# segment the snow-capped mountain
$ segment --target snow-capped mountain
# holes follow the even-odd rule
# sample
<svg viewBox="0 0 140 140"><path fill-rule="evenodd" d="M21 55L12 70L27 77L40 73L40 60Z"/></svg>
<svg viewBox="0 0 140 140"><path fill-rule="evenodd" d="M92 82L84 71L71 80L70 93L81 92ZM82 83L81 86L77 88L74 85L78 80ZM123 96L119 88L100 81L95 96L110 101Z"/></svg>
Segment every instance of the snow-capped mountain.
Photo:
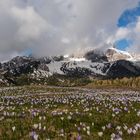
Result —
<svg viewBox="0 0 140 140"><path fill-rule="evenodd" d="M112 47L112 48L107 49L105 53L105 54L107 57L109 61L113 61L122 60L133 60L134 59L132 55L127 52L123 51L117 49Z"/></svg>
<svg viewBox="0 0 140 140"><path fill-rule="evenodd" d="M16 57L9 61L4 63L0 63L0 83L6 82L15 83L14 78L19 77L24 74L24 75L28 75L30 78L34 79L39 80L43 78L47 78L52 75L56 74L61 75L65 75L73 77L77 76L82 77L104 78L112 78L123 77L140 76L140 61L138 61L138 58L136 59L130 54L126 52L118 50L115 48L110 48L101 53L101 52L94 50L85 53L85 55L81 58L72 57L68 56L43 57L39 58L29 57L22 56L24 57Z"/></svg>

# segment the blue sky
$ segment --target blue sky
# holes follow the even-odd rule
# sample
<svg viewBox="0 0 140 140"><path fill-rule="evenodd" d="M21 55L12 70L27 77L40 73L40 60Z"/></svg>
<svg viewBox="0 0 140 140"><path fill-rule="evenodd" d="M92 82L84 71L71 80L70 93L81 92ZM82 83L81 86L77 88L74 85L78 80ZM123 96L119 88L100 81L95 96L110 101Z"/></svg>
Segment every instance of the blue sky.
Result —
<svg viewBox="0 0 140 140"><path fill-rule="evenodd" d="M117 41L116 40L115 45L116 45L118 49L125 51L125 50L128 46L129 48L131 44L133 44L132 40L122 39Z"/></svg>
<svg viewBox="0 0 140 140"><path fill-rule="evenodd" d="M124 11L118 20L117 26L120 27L124 28L128 26L130 24L134 24L134 26L137 21L138 16L140 16L140 4L139 2L138 6L132 9L128 9ZM124 50L129 47L129 46L133 44L133 40L128 40L124 38L124 39L119 40L115 42L115 46L116 45L118 49Z"/></svg>
<svg viewBox="0 0 140 140"><path fill-rule="evenodd" d="M22 54L22 55L26 56L30 56L32 54L33 50L30 48L25 50L24 50Z"/></svg>

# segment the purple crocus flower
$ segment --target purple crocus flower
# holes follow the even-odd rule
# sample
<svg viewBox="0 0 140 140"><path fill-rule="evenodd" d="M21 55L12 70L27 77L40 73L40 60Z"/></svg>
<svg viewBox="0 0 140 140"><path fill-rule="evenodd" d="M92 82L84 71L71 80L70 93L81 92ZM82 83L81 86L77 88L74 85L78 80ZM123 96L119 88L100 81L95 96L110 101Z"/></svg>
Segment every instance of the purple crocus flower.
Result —
<svg viewBox="0 0 140 140"><path fill-rule="evenodd" d="M77 137L77 140L82 140L82 138L79 134Z"/></svg>

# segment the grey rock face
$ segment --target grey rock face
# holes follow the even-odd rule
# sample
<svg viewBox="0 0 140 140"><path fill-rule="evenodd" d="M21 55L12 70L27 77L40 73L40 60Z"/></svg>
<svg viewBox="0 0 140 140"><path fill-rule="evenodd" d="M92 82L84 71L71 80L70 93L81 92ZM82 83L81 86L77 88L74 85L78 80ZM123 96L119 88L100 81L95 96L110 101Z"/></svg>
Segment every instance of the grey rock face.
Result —
<svg viewBox="0 0 140 140"><path fill-rule="evenodd" d="M97 52L93 50L94 51L90 51L85 54L85 58L88 60L91 60L93 62L108 62L108 59L107 58L103 53Z"/></svg>
<svg viewBox="0 0 140 140"><path fill-rule="evenodd" d="M119 60L115 62L114 62L110 68L107 74L108 76L114 78L129 77L136 76L140 76L140 62L134 62L123 60Z"/></svg>

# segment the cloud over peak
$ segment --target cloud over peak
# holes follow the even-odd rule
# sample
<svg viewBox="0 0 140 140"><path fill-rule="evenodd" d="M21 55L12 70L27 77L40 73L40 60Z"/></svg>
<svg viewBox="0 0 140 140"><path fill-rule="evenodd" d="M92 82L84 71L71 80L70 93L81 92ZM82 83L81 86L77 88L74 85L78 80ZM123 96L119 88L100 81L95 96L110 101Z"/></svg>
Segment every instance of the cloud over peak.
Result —
<svg viewBox="0 0 140 140"><path fill-rule="evenodd" d="M121 38L131 33L130 28L124 28L118 29L117 25L117 21L122 13L127 9L136 7L139 0L124 0L126 1L118 0L116 1L112 0L108 0L104 1L100 0L1 0L0 3L0 60L8 59L14 55L17 54L21 55L25 50L31 49L33 54L39 56L61 54L65 54L79 50L79 48L83 49L92 47L95 48L99 47L106 43L110 39L116 39ZM138 23L133 31L139 33L139 25Z"/></svg>

